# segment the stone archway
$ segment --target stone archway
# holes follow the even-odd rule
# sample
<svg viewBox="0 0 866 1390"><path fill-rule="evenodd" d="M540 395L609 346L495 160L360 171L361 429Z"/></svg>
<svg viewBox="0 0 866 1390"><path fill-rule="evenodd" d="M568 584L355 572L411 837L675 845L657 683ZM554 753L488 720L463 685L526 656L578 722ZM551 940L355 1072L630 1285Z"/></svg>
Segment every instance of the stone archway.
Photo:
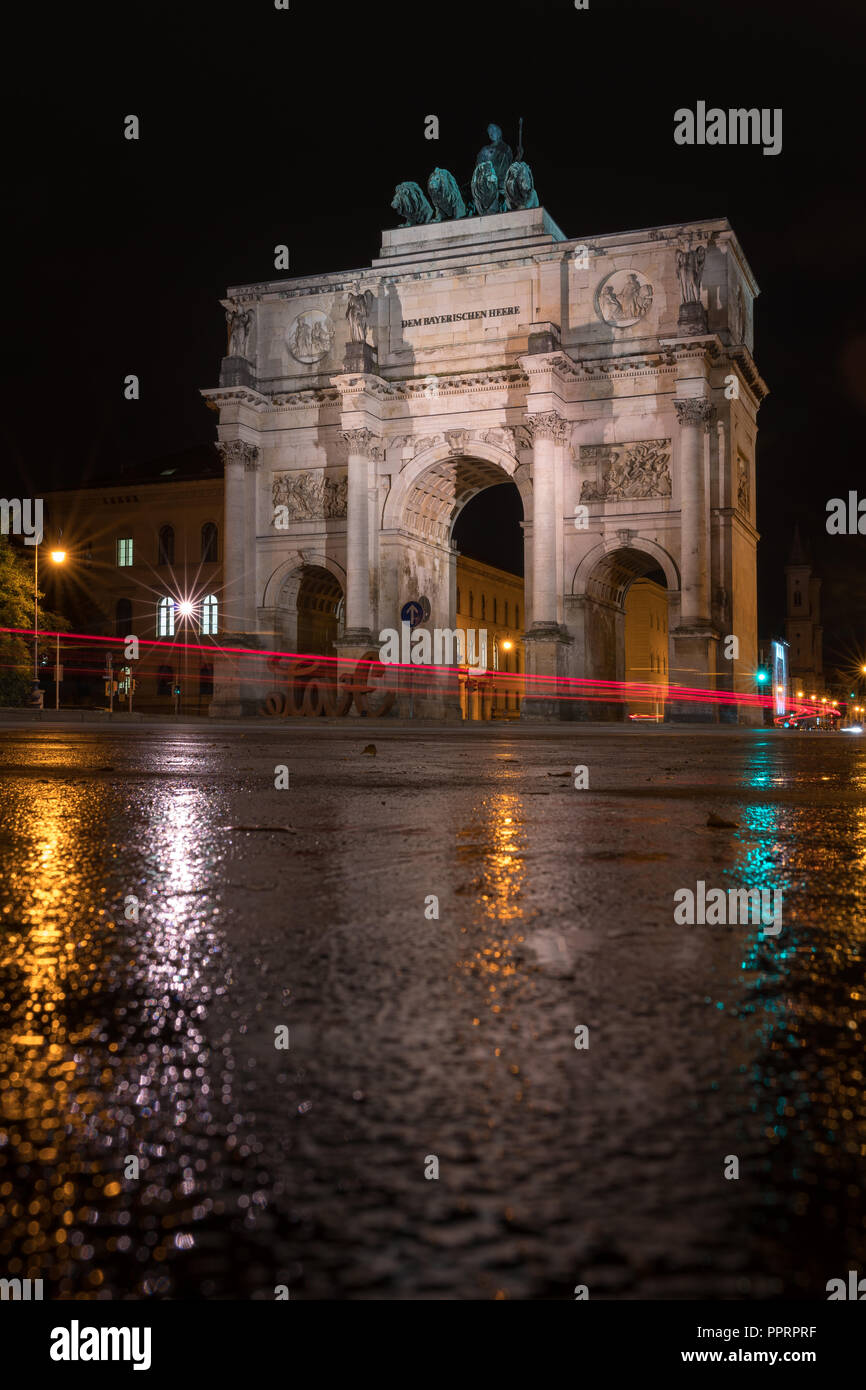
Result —
<svg viewBox="0 0 866 1390"><path fill-rule="evenodd" d="M334 657L344 624L344 576L342 570L332 561L321 555L304 552L282 566L269 579L265 591L273 616L275 638L285 650Z"/></svg>
<svg viewBox="0 0 866 1390"><path fill-rule="evenodd" d="M461 508L478 492L489 486L508 480L514 482L520 493L526 521L531 520L531 486L528 466L519 462L515 456L495 444L471 438L462 445L439 444L424 449L403 467L385 502L382 519L383 530L400 529L440 544L448 544L453 524Z"/></svg>
<svg viewBox="0 0 866 1390"><path fill-rule="evenodd" d="M659 698L612 699L609 706L597 705L593 717L620 719L631 713L651 713L654 706L662 709L672 664L671 632L678 625L680 608L680 576L675 561L658 543L632 534L624 537L611 538L595 547L582 559L573 577L571 609L582 640L584 677L602 682L626 682L659 687Z"/></svg>
<svg viewBox="0 0 866 1390"><path fill-rule="evenodd" d="M521 578L519 600L509 596L509 630L506 637L505 599L498 600L494 614L491 577L491 599L482 615L481 592L473 613L469 612L468 585L458 585L458 554L453 542L454 525L468 503L486 489L508 482L515 484L522 504L524 524L531 514L531 488L528 467L496 444L474 439L430 446L405 465L383 506L380 563L380 621L388 626L406 599L423 595L430 600L431 614L424 626L433 634L437 629L469 632L466 624L488 632L487 665L489 672L499 666L511 677L524 671L522 650L518 662L516 617L519 612L521 640L527 621ZM459 707L488 718L495 712L516 713L518 704L517 680L508 683L508 699L494 700L488 691L484 698L467 699L467 691L443 676L431 679L427 714L446 712L457 718ZM486 678L491 693L496 683L495 674ZM500 626L507 649L496 638ZM461 591L462 611L458 613L458 587ZM459 679L466 686L466 670Z"/></svg>

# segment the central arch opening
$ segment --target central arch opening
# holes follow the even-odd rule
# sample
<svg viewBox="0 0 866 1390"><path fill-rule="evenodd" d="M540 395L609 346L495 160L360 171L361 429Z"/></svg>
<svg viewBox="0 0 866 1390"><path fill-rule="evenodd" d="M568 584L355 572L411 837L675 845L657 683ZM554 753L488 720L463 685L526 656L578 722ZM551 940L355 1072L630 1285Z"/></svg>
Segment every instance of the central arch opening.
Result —
<svg viewBox="0 0 866 1390"><path fill-rule="evenodd" d="M336 655L336 644L344 624L344 596L340 581L327 569L317 564L303 564L291 572L283 582L277 603L279 628L286 650L315 655L332 656Z"/></svg>
<svg viewBox="0 0 866 1390"><path fill-rule="evenodd" d="M470 629L486 633L488 675L473 676L470 667L461 675L460 700L464 720L519 719L525 661L523 634L526 624L524 585L523 507L519 491L514 482L500 480L475 493L460 510L452 528L451 545L459 552L456 567L455 626L466 634Z"/></svg>
<svg viewBox="0 0 866 1390"><path fill-rule="evenodd" d="M587 674L604 681L636 684L649 689L623 692L620 699L606 707L599 706L597 718L663 720L669 679L669 652L670 610L667 578L656 557L641 549L624 547L609 551L598 560L586 584L587 614L586 640Z"/></svg>

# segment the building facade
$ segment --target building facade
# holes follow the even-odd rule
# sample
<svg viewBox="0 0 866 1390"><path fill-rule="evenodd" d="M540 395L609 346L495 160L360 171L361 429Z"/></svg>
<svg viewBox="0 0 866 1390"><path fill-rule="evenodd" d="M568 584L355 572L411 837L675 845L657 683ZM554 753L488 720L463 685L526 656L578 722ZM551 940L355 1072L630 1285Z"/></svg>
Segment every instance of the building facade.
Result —
<svg viewBox="0 0 866 1390"><path fill-rule="evenodd" d="M649 687L640 693L631 692L626 707L630 717L661 720L664 715L668 684L667 666L669 647L667 594L663 587L647 578L634 580L628 591L625 604L625 643L626 681L631 685Z"/></svg>
<svg viewBox="0 0 866 1390"><path fill-rule="evenodd" d="M482 674L467 659L459 668L460 711L464 721L519 717L524 691L523 674L525 667L522 619L524 600L523 578L460 554L456 567L455 628L462 633L463 651L468 656L477 656L481 643L480 635L483 631L486 669ZM470 651L468 637L469 632L476 634Z"/></svg>
<svg viewBox="0 0 866 1390"><path fill-rule="evenodd" d="M533 698L523 699L523 717L592 717L596 708L571 698L580 680L623 681L626 673L626 597L633 582L648 577L666 593L666 679L683 687L750 691L757 652L755 482L757 412L766 390L752 359L755 280L726 219L569 240L542 206L384 231L380 253L367 268L233 287L224 302L232 333L218 384L201 393L218 417L218 444L225 470L224 627L247 647L299 650L299 595L307 583L324 585L342 614L336 648L349 659L377 651L379 631L398 626L401 605L423 594L430 602L430 629L456 625L458 556L451 539L456 517L474 494L505 481L518 489L524 513L525 605L521 635ZM260 710L262 687L228 660L217 664L214 713ZM432 682L415 700L416 714L461 717L451 686ZM716 718L716 706L669 703L674 717ZM738 638L732 660L724 655L728 635Z"/></svg>
<svg viewBox="0 0 866 1390"><path fill-rule="evenodd" d="M128 662L118 645L99 647L64 636L64 702L104 704L104 657L111 651L116 708L127 708L132 693L134 709L160 712L208 713L213 692L214 659L210 652L221 640L222 623L223 480L218 468L193 465L182 459L151 476L148 472L99 486L57 491L45 495L45 532L67 551L62 576L62 606L80 631L114 638L137 637L139 658Z"/></svg>

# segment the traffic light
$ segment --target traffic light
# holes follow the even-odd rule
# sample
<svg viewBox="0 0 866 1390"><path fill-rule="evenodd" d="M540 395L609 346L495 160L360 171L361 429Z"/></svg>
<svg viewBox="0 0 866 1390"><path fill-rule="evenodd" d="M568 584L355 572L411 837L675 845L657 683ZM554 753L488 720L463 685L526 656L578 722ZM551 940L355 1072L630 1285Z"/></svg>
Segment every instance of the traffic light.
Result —
<svg viewBox="0 0 866 1390"><path fill-rule="evenodd" d="M764 684L768 682L769 678L769 672L764 668L759 668L755 674L755 679L757 683Z"/></svg>
<svg viewBox="0 0 866 1390"><path fill-rule="evenodd" d="M114 681L105 680L104 685L104 692L107 697L118 690L118 683L115 679Z"/></svg>

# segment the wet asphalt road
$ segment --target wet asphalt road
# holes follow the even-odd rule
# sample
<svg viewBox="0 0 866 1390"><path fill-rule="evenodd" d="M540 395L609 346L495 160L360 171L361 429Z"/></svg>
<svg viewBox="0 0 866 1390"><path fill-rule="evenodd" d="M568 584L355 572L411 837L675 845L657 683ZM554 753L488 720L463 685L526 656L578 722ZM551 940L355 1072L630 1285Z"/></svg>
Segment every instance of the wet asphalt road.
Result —
<svg viewBox="0 0 866 1390"><path fill-rule="evenodd" d="M866 739L759 731L402 729L353 725L95 731L46 728L0 731L0 986L0 1274L43 1277L50 1298L272 1298L279 1284L295 1299L571 1299L579 1283L595 1298L826 1298L826 1280L866 1266L864 1019L866 920ZM756 925L677 926L672 894L697 883L782 890L783 931L767 938ZM589 1048L575 1049L575 1026L589 1027ZM289 789L273 787L278 764L289 768ZM563 774L586 765L588 790ZM274 1047L278 1026L289 1027L289 1050ZM739 1180L724 1178L729 1155L739 1158ZM736 827L708 827L710 812Z"/></svg>

